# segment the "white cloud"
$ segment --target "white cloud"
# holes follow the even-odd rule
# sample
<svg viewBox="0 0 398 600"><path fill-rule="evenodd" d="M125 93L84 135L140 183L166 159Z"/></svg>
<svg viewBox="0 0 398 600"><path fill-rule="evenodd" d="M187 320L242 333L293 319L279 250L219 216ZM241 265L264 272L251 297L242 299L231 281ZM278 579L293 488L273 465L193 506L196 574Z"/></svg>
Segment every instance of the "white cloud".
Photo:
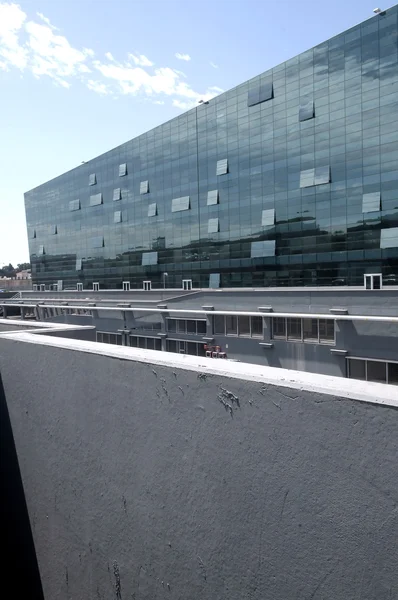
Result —
<svg viewBox="0 0 398 600"><path fill-rule="evenodd" d="M26 15L17 4L6 4L2 3L0 6L0 57L7 70L11 67L15 67L21 70L25 68L27 61L27 51L19 44L19 33L26 19Z"/></svg>
<svg viewBox="0 0 398 600"><path fill-rule="evenodd" d="M189 54L175 53L175 57L180 60L186 61L190 61L191 59L190 55Z"/></svg>
<svg viewBox="0 0 398 600"><path fill-rule="evenodd" d="M36 20L30 19L20 6L14 3L5 3L0 1L0 70L17 69L24 72L33 74L35 78L48 77L58 86L68 89L75 80L79 82L95 93L116 98L121 95L139 96L159 105L164 104L167 99L175 107L185 110L196 105L200 99L208 100L224 90L214 86L198 93L188 82L186 74L176 69L166 66L154 68L154 64L147 56L138 53L128 54L125 61L119 63L110 52L106 52L104 60L96 59L94 50L83 46L81 49L74 47L68 40L42 13L37 13ZM187 61L191 60L189 55L176 53L176 58Z"/></svg>
<svg viewBox="0 0 398 600"><path fill-rule="evenodd" d="M110 93L108 88L104 83L90 79L91 80L88 80L86 86L87 84L88 89L97 93L101 95L106 95Z"/></svg>
<svg viewBox="0 0 398 600"><path fill-rule="evenodd" d="M37 16L45 23L54 30L59 30L58 28L53 25L52 24L49 19L42 14L43 13L37 12Z"/></svg>
<svg viewBox="0 0 398 600"><path fill-rule="evenodd" d="M146 67L150 67L154 65L154 63L148 59L145 55L138 55L128 54L128 58L134 62L134 64L139 66Z"/></svg>
<svg viewBox="0 0 398 600"><path fill-rule="evenodd" d="M219 68L218 65L211 61L210 64L214 69L218 69Z"/></svg>

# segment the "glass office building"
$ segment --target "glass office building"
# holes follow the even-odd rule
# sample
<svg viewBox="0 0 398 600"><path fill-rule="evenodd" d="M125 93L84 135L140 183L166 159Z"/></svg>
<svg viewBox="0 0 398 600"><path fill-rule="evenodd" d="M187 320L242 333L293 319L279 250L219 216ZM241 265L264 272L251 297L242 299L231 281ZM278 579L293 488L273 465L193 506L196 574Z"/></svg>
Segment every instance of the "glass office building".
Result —
<svg viewBox="0 0 398 600"><path fill-rule="evenodd" d="M51 284L62 279L64 287L99 283L101 289L121 288L123 282L130 282L132 288L142 288L143 281L151 281L153 286L181 287L183 280L192 280L194 287L241 287L335 285L362 285L365 273L383 273L384 283L398 283L398 65L397 6L384 12L148 132L24 194L34 284Z"/></svg>

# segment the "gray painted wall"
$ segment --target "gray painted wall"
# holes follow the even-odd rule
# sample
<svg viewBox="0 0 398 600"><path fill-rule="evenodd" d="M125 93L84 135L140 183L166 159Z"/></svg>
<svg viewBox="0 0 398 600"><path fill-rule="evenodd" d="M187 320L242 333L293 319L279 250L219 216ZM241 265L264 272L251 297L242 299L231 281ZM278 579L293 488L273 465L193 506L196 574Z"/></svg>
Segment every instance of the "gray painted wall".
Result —
<svg viewBox="0 0 398 600"><path fill-rule="evenodd" d="M17 450L46 600L88 599L143 600L171 599L264 600L390 600L398 597L398 509L398 411L391 408L306 392L215 376L199 377L198 373L19 342L0 338L0 367Z"/></svg>

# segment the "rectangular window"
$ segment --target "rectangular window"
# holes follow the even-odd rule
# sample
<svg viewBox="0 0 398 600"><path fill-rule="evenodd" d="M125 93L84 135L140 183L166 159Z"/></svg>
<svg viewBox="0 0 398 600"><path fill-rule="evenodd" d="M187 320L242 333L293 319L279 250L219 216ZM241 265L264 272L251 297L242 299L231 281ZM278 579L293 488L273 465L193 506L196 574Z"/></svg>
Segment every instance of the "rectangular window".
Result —
<svg viewBox="0 0 398 600"><path fill-rule="evenodd" d="M373 192L371 193L363 194L362 199L362 213L375 212L380 211L380 201L381 197L380 192Z"/></svg>
<svg viewBox="0 0 398 600"><path fill-rule="evenodd" d="M71 200L69 203L69 211L76 211L81 209L80 200L81 199L74 199L76 200Z"/></svg>
<svg viewBox="0 0 398 600"><path fill-rule="evenodd" d="M178 319L177 322L177 332L180 333L186 333L186 321L181 319Z"/></svg>
<svg viewBox="0 0 398 600"><path fill-rule="evenodd" d="M146 266L159 264L158 263L158 252L148 252L142 254L142 266Z"/></svg>
<svg viewBox="0 0 398 600"><path fill-rule="evenodd" d="M299 113L299 121L306 121L306 120L314 118L315 114L314 113L314 102L315 101L311 100L307 102L300 104Z"/></svg>
<svg viewBox="0 0 398 600"><path fill-rule="evenodd" d="M143 181L141 181L140 186L140 194L144 194L149 193L149 181L147 180Z"/></svg>
<svg viewBox="0 0 398 600"><path fill-rule="evenodd" d="M275 244L276 244L275 240L265 240L263 241L251 242L251 258L268 257L275 256Z"/></svg>
<svg viewBox="0 0 398 600"><path fill-rule="evenodd" d="M398 363L388 363L388 384L393 385L398 385Z"/></svg>
<svg viewBox="0 0 398 600"><path fill-rule="evenodd" d="M51 228L51 233L52 235L56 235L57 233L57 225L52 225Z"/></svg>
<svg viewBox="0 0 398 600"><path fill-rule="evenodd" d="M254 106L265 101L269 100L273 98L273 83L263 83L249 90L248 94L247 103L248 106Z"/></svg>
<svg viewBox="0 0 398 600"><path fill-rule="evenodd" d="M300 188L309 187L314 186L315 176L315 170L316 169L313 168L306 170L300 172Z"/></svg>
<svg viewBox="0 0 398 600"><path fill-rule="evenodd" d="M117 188L113 190L113 201L117 201L121 200L121 188Z"/></svg>
<svg viewBox="0 0 398 600"><path fill-rule="evenodd" d="M45 250L44 245L40 245L39 248L39 255L43 255L45 254Z"/></svg>
<svg viewBox="0 0 398 600"><path fill-rule="evenodd" d="M304 341L313 341L318 342L318 320L316 319L305 318L303 321L303 337Z"/></svg>
<svg viewBox="0 0 398 600"><path fill-rule="evenodd" d="M96 178L96 174L94 173L93 173L89 175L89 186L95 185L97 182Z"/></svg>
<svg viewBox="0 0 398 600"><path fill-rule="evenodd" d="M349 378L357 379L362 380L366 380L366 360L359 360L351 359L347 362L349 362Z"/></svg>
<svg viewBox="0 0 398 600"><path fill-rule="evenodd" d="M239 316L238 320L239 328L239 336L250 336L250 317L246 316Z"/></svg>
<svg viewBox="0 0 398 600"><path fill-rule="evenodd" d="M175 340L166 340L166 350L169 352L177 353L178 352L177 341Z"/></svg>
<svg viewBox="0 0 398 600"><path fill-rule="evenodd" d="M301 340L302 338L302 322L300 318L288 318L287 321L287 339L290 340Z"/></svg>
<svg viewBox="0 0 398 600"><path fill-rule="evenodd" d="M37 238L36 237L36 229L35 229L31 230L30 238L31 237L33 239Z"/></svg>
<svg viewBox="0 0 398 600"><path fill-rule="evenodd" d="M187 320L186 323L186 333L196 335L196 321L194 320Z"/></svg>
<svg viewBox="0 0 398 600"><path fill-rule="evenodd" d="M92 238L91 239L91 248L97 248L104 247L104 240L103 236L97 236Z"/></svg>
<svg viewBox="0 0 398 600"><path fill-rule="evenodd" d="M321 343L335 343L335 321L330 319L319 319L319 339Z"/></svg>
<svg viewBox="0 0 398 600"><path fill-rule="evenodd" d="M123 163L119 165L119 177L126 176L127 174L127 164L125 163Z"/></svg>
<svg viewBox="0 0 398 600"><path fill-rule="evenodd" d="M190 209L190 199L189 195L184 197L176 198L172 200L172 212L178 212L188 210Z"/></svg>
<svg viewBox="0 0 398 600"><path fill-rule="evenodd" d="M208 233L214 233L219 232L219 219L217 218L212 218L208 220Z"/></svg>
<svg viewBox="0 0 398 600"><path fill-rule="evenodd" d="M199 320L196 322L197 326L197 334L200 335L206 335L207 329L207 322L204 320Z"/></svg>
<svg viewBox="0 0 398 600"><path fill-rule="evenodd" d="M251 317L251 336L254 337L263 337L264 333L263 332L263 318L261 317L253 316L255 317Z"/></svg>
<svg viewBox="0 0 398 600"><path fill-rule="evenodd" d="M214 289L216 289L220 287L220 273L211 273L209 276L209 288Z"/></svg>
<svg viewBox="0 0 398 600"><path fill-rule="evenodd" d="M276 339L286 339L286 318L278 317L272 319L272 326L273 338Z"/></svg>
<svg viewBox="0 0 398 600"><path fill-rule="evenodd" d="M275 224L275 209L266 209L262 211L262 226L270 226Z"/></svg>
<svg viewBox="0 0 398 600"><path fill-rule="evenodd" d="M207 206L213 205L217 205L219 201L219 197L218 190L212 190L207 192Z"/></svg>
<svg viewBox="0 0 398 600"><path fill-rule="evenodd" d="M218 176L223 175L228 173L228 158L220 160L217 161L216 174Z"/></svg>
<svg viewBox="0 0 398 600"><path fill-rule="evenodd" d="M233 315L225 315L226 327L226 334L229 335L237 335L237 317Z"/></svg>
<svg viewBox="0 0 398 600"><path fill-rule="evenodd" d="M78 271L82 270L82 259L76 259L76 271Z"/></svg>
<svg viewBox="0 0 398 600"><path fill-rule="evenodd" d="M168 318L167 321L167 330L170 332L176 332L176 321L177 320Z"/></svg>
<svg viewBox="0 0 398 600"><path fill-rule="evenodd" d="M93 195L90 196L90 206L94 206L101 205L103 202L102 192L97 194Z"/></svg>
<svg viewBox="0 0 398 600"><path fill-rule="evenodd" d="M224 315L216 315L212 318L214 319L213 324L214 335L225 335L225 319Z"/></svg>
<svg viewBox="0 0 398 600"><path fill-rule="evenodd" d="M393 228L385 229L381 229L380 238L380 249L393 248L398 248L398 226Z"/></svg>
<svg viewBox="0 0 398 600"><path fill-rule="evenodd" d="M115 211L114 214L114 223L121 223L122 221L122 212L120 211Z"/></svg>
<svg viewBox="0 0 398 600"><path fill-rule="evenodd" d="M152 217L157 216L157 203L153 203L148 205L148 217Z"/></svg>

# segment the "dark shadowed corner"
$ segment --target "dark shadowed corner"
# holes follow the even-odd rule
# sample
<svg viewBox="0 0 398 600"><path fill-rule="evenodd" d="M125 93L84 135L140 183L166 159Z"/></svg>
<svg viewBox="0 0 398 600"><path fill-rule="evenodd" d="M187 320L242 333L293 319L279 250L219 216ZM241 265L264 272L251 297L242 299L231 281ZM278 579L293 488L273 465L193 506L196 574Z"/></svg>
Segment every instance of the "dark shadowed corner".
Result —
<svg viewBox="0 0 398 600"><path fill-rule="evenodd" d="M44 600L43 592L24 493L22 482L6 400L5 393L0 373L0 441L1 445L0 452L2 497L1 502L1 528L4 552L1 563L2 569L2 580L9 582L11 592L13 597L22 598L29 598L29 600Z"/></svg>

